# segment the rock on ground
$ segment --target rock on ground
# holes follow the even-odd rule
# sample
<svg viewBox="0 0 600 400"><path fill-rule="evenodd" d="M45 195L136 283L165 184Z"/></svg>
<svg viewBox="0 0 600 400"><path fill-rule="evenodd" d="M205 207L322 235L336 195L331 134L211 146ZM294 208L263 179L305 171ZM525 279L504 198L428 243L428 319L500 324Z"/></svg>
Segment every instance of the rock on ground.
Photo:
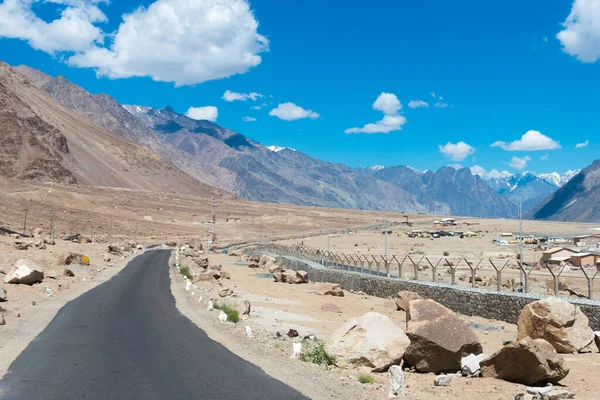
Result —
<svg viewBox="0 0 600 400"><path fill-rule="evenodd" d="M219 291L219 296L222 297L227 297L232 295L233 294L233 290L228 288L226 288Z"/></svg>
<svg viewBox="0 0 600 400"><path fill-rule="evenodd" d="M273 277L275 282L279 282L293 284L300 284L309 282L308 273L304 271L284 270L286 271L277 272L273 273Z"/></svg>
<svg viewBox="0 0 600 400"><path fill-rule="evenodd" d="M452 375L439 375L434 378L434 386L449 386L454 376Z"/></svg>
<svg viewBox="0 0 600 400"><path fill-rule="evenodd" d="M4 318L3 315L0 314L0 325L5 325L6 323Z"/></svg>
<svg viewBox="0 0 600 400"><path fill-rule="evenodd" d="M325 296L325 295L337 297L344 297L344 292L341 288L339 284L328 284L323 287L317 290L316 292L318 295L322 295Z"/></svg>
<svg viewBox="0 0 600 400"><path fill-rule="evenodd" d="M470 354L482 354L482 347L477 337L470 327L450 310L432 300L414 300L409 302L407 313L407 334L410 339L411 343L406 352L405 361L410 365L415 367L418 371L439 373L446 372L455 372L461 370L461 359Z"/></svg>
<svg viewBox="0 0 600 400"><path fill-rule="evenodd" d="M410 340L406 335L393 321L383 314L370 312L361 317L352 319L347 322L335 331L324 343L324 347L333 364L341 368L360 367L370 367L374 372L386 371L390 366L399 364L404 356L406 349L410 344Z"/></svg>
<svg viewBox="0 0 600 400"><path fill-rule="evenodd" d="M400 366L396 365L393 365L389 368L388 373L390 384L390 388L389 392L388 397L389 398L397 397L401 395L403 391L405 382L404 372Z"/></svg>
<svg viewBox="0 0 600 400"><path fill-rule="evenodd" d="M322 305L321 310L321 311L337 313L342 313L342 310L336 305L332 303L326 303Z"/></svg>
<svg viewBox="0 0 600 400"><path fill-rule="evenodd" d="M480 362L487 358L488 356L484 354L474 355L476 354L471 354L461 359L461 371L464 376L472 376L478 374L480 371Z"/></svg>
<svg viewBox="0 0 600 400"><path fill-rule="evenodd" d="M6 288L0 287L0 302L7 301L7 293L5 289Z"/></svg>
<svg viewBox="0 0 600 400"><path fill-rule="evenodd" d="M480 363L481 367L481 373L483 377L502 379L507 381L529 385L542 384L548 382L553 383L557 383L568 375L569 370L563 358L559 355L551 344L542 339L532 339L528 337L516 342L505 346L491 356Z"/></svg>
<svg viewBox="0 0 600 400"><path fill-rule="evenodd" d="M424 298L417 293L410 291L399 291L396 296L395 302L397 307L397 311L406 311L408 307L408 303L413 300L419 300Z"/></svg>
<svg viewBox="0 0 600 400"><path fill-rule="evenodd" d="M14 269L10 273L5 276L4 281L5 283L18 284L23 284L32 285L39 282L42 282L44 278L44 273L42 268L29 260L21 259L15 263Z"/></svg>
<svg viewBox="0 0 600 400"><path fill-rule="evenodd" d="M550 343L558 353L568 353L579 352L589 347L594 341L594 332L589 326L589 320L578 307L566 301L554 297L550 297L543 300L536 301L526 305L519 316L518 325L518 340L527 337L543 339Z"/></svg>
<svg viewBox="0 0 600 400"><path fill-rule="evenodd" d="M275 263L276 261L276 259L268 255L263 255L261 256L260 257L258 262L259 266L259 267L263 268L268 264Z"/></svg>

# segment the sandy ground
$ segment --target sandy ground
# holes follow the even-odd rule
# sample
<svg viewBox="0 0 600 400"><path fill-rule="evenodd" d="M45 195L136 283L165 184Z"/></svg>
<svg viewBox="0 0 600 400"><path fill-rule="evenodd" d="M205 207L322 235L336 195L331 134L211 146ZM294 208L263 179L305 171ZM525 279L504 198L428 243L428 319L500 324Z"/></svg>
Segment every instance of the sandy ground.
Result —
<svg viewBox="0 0 600 400"><path fill-rule="evenodd" d="M290 359L292 343L301 340L284 337L289 329L296 329L302 337L313 334L320 338L325 338L346 321L370 311L375 311L388 316L401 327L405 329L406 317L404 312L396 310L393 300L347 292L344 298L317 295L316 291L324 284L291 285L273 282L268 271L250 269L242 258L219 255L209 255L210 262L221 264L224 270L232 274L232 279L219 284L209 283L199 283L186 292L184 281L172 268L172 288L181 311L216 340L220 342L242 357L260 366L268 373L303 392L312 398L322 399L339 398L366 399L387 399L388 381L387 374L373 374L376 383L372 385L360 385L357 380L358 375L368 371L356 370L328 369ZM455 378L449 387L435 387L433 383L434 375L409 372L406 376L407 385L404 397L414 399L463 398L513 399L515 395L524 391L524 386L493 379ZM562 382L565 388L577 394L575 398L586 399L596 398L591 386L600 365L600 354L564 355L571 370L569 376ZM501 348L505 340L516 340L517 326L498 321L475 317L460 316L471 325L483 345L485 354L491 354ZM252 316L235 325L218 321L218 311L207 312L206 307L210 298L240 307L244 300L249 300L252 305ZM341 313L329 313L320 310L324 303L333 303L341 309ZM233 289L234 295L223 300L216 293L225 287ZM255 338L250 339L245 336L245 326L251 327ZM284 335L283 340L276 337L277 331ZM326 384L321 382L326 376Z"/></svg>
<svg viewBox="0 0 600 400"><path fill-rule="evenodd" d="M118 257L112 256L111 262L103 262L107 247L105 243L78 244L60 240L53 246L48 245L45 250L31 248L27 250L14 250L14 242L23 241L0 235L0 285L6 289L8 298L6 302L0 302L1 312L7 324L0 326L0 378L4 375L12 362L27 346L51 321L59 310L68 302L109 279L123 269L137 252ZM10 272L16 259L28 259L43 267L46 276L43 282L30 286L3 283L4 273ZM63 268L57 265L58 255L67 252L83 253L90 258L90 265L73 277L63 276Z"/></svg>

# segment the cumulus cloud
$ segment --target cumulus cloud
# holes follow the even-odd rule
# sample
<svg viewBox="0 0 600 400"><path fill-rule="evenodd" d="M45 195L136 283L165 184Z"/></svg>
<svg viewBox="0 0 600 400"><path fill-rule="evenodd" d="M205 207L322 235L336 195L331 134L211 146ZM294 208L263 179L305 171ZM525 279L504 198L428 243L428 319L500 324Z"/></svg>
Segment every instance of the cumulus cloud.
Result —
<svg viewBox="0 0 600 400"><path fill-rule="evenodd" d="M532 159L528 156L524 156L526 157L521 158L514 156L513 156L509 164L512 168L519 170L522 170L527 167L527 163Z"/></svg>
<svg viewBox="0 0 600 400"><path fill-rule="evenodd" d="M500 171L496 169L493 169L489 172L484 168L478 165L474 165L470 169L473 175L479 175L481 178L489 180L492 179L498 179L509 176L512 174L506 170Z"/></svg>
<svg viewBox="0 0 600 400"><path fill-rule="evenodd" d="M32 9L35 0L6 0L0 4L0 37L25 40L33 48L51 54L64 51L73 52L84 51L94 44L103 41L104 33L93 24L107 21L103 12L95 5L103 0L45 0L45 2L59 5L63 7L59 18L47 22L36 16Z"/></svg>
<svg viewBox="0 0 600 400"><path fill-rule="evenodd" d="M491 147L499 147L508 151L528 151L549 150L560 149L561 145L556 141L538 131L530 130L524 134L520 140L516 140L510 143L499 141L492 144Z"/></svg>
<svg viewBox="0 0 600 400"><path fill-rule="evenodd" d="M450 106L448 104L441 101L439 101L435 103L434 106L438 108L443 108L441 109L446 108ZM440 98L441 100L441 97Z"/></svg>
<svg viewBox="0 0 600 400"><path fill-rule="evenodd" d="M366 134L383 133L388 133L394 131L401 130L403 125L408 121L404 116L398 114L403 107L395 94L383 92L378 97L372 106L373 109L384 112L383 119L374 123L369 123L360 128L358 127L349 128L345 130L345 134L368 133Z"/></svg>
<svg viewBox="0 0 600 400"><path fill-rule="evenodd" d="M576 149L580 149L588 146L589 144L589 140L584 141L586 142L577 143L575 147Z"/></svg>
<svg viewBox="0 0 600 400"><path fill-rule="evenodd" d="M249 116L245 116L244 118L243 116L243 121L248 122L254 122L258 120L254 117Z"/></svg>
<svg viewBox="0 0 600 400"><path fill-rule="evenodd" d="M207 120L213 122L217 120L218 115L218 111L217 107L211 106L207 106L203 107L190 107L185 115L190 118L196 120Z"/></svg>
<svg viewBox="0 0 600 400"><path fill-rule="evenodd" d="M397 115L398 111L402 109L402 105L395 94L383 92L379 96L373 104L373 109L381 111L386 115Z"/></svg>
<svg viewBox="0 0 600 400"><path fill-rule="evenodd" d="M255 101L259 98L263 97L264 96L260 94L255 92L245 93L241 93L235 92L228 90L226 90L222 97L222 99L228 102L239 101L245 101L249 99L253 101Z"/></svg>
<svg viewBox="0 0 600 400"><path fill-rule="evenodd" d="M471 167L470 166L471 173L474 175L478 175L483 177L486 173L486 169L478 165L476 165Z"/></svg>
<svg viewBox="0 0 600 400"><path fill-rule="evenodd" d="M600 58L600 2L597 0L575 0L572 5L571 12L563 23L563 29L557 35L558 40L560 41L563 47L563 51L575 57L582 62L591 63L598 61Z"/></svg>
<svg viewBox="0 0 600 400"><path fill-rule="evenodd" d="M194 84L244 73L261 63L261 53L268 51L269 40L258 33L258 23L247 0L214 0L210 1L168 0L158 0L146 7L140 7L128 14L123 15L123 20L116 32L105 33L97 26L108 19L96 6L108 0L43 0L47 3L59 4L63 8L59 19L47 22L36 16L33 6L40 0L5 0L0 6L0 36L25 40L34 48L53 54L60 53L70 66L96 69L97 74L111 78L149 77L156 81L174 82L177 86Z"/></svg>
<svg viewBox="0 0 600 400"><path fill-rule="evenodd" d="M412 109L425 107L429 107L429 103L426 102L422 100L412 100L408 103L408 107Z"/></svg>
<svg viewBox="0 0 600 400"><path fill-rule="evenodd" d="M546 154L539 159L543 161L550 159L549 158L549 154Z"/></svg>
<svg viewBox="0 0 600 400"><path fill-rule="evenodd" d="M464 160L467 156L471 155L475 152L475 148L462 141L455 144L449 142L445 145L440 145L439 149L442 154L448 158L455 161L460 161Z"/></svg>
<svg viewBox="0 0 600 400"><path fill-rule="evenodd" d="M275 108L269 112L269 115L274 116L286 121L290 121L302 119L306 118L315 119L320 117L320 115L314 111L305 109L291 102L281 103Z"/></svg>

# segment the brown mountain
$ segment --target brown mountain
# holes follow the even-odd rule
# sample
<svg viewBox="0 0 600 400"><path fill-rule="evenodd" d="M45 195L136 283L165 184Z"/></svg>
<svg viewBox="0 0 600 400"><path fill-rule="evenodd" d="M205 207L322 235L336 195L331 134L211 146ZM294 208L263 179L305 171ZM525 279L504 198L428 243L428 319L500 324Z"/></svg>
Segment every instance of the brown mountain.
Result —
<svg viewBox="0 0 600 400"><path fill-rule="evenodd" d="M0 63L0 151L0 174L19 179L126 188L155 191L174 192L181 194L209 195L214 189L195 180L152 151L101 128L79 114L66 108L37 86L41 82L49 82L43 74L36 74L32 81L4 63Z"/></svg>
<svg viewBox="0 0 600 400"><path fill-rule="evenodd" d="M525 216L529 218L539 220L586 222L600 222L600 159L596 161L573 177L564 185L558 190L544 200Z"/></svg>

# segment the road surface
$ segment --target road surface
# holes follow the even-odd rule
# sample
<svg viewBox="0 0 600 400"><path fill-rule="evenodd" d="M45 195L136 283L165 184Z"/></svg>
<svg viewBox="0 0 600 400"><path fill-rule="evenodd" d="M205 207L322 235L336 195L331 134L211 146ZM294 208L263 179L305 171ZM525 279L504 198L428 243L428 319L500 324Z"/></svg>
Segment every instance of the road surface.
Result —
<svg viewBox="0 0 600 400"><path fill-rule="evenodd" d="M300 393L264 373L261 369L245 361L214 341L176 309L175 301L171 293L168 266L169 250L149 251L133 260L117 276L65 305L48 326L16 359L0 384L0 399L40 400L61 399L133 399L137 400L154 399L305 399Z"/></svg>

